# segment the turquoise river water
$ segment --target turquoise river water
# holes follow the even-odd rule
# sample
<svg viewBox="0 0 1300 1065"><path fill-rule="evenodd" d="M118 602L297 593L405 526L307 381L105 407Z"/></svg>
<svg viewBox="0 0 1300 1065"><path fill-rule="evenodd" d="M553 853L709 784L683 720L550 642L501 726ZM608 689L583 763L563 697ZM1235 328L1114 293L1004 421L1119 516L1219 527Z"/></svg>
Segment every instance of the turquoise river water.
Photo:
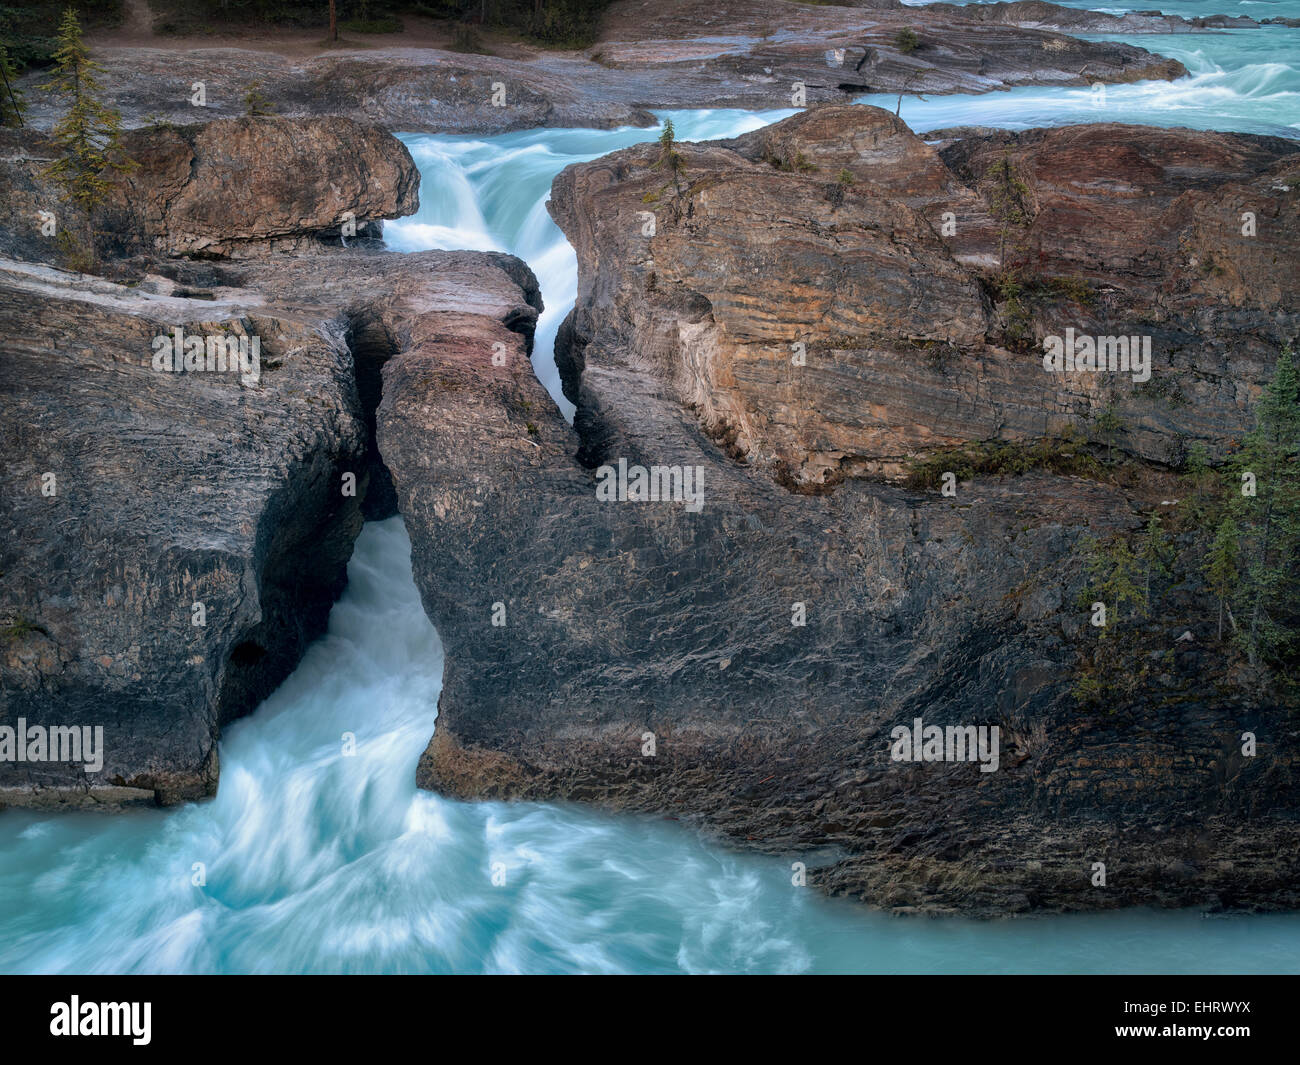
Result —
<svg viewBox="0 0 1300 1065"><path fill-rule="evenodd" d="M331 614L329 629L283 686L252 715L225 730L219 795L206 803L120 815L4 813L0 827L0 972L990 972L1300 972L1300 915L1208 917L1196 912L1131 912L984 922L893 918L792 885L787 862L716 849L675 824L549 804L458 803L414 789L414 767L434 727L442 664L439 638L420 608L401 520L367 524L350 565L348 589ZM546 304L534 356L535 371L567 414L551 357L555 331L576 295L576 260L544 209L552 177L566 165L657 136L657 129L547 130L492 137L407 136L423 177L420 213L387 227L395 249L490 248L518 253L538 274ZM1136 44L1182 59L1191 75L1176 82L1109 86L1102 109L1087 89L1028 89L982 96L904 98L901 116L920 132L961 123L1011 127L1108 120L1300 136L1300 31L1268 27L1258 30L1130 38ZM734 135L791 113L673 112L680 137L693 140ZM1163 10L1184 14L1300 15L1300 0L1178 0ZM343 754L342 733L356 733L356 754ZM894 110L897 97L865 100Z"/></svg>

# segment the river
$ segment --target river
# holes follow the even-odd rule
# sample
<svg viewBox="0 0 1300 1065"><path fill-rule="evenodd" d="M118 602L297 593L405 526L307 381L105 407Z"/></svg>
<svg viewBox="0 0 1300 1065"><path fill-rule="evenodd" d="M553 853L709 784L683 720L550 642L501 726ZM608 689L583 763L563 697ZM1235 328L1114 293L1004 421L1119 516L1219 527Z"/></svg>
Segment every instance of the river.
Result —
<svg viewBox="0 0 1300 1065"><path fill-rule="evenodd" d="M414 789L414 767L434 727L442 664L438 636L420 608L400 518L365 526L327 632L272 698L224 732L219 796L206 803L114 815L7 812L0 819L0 972L161 972L165 973L670 972L1300 972L1300 915L1207 917L1197 912L1142 911L995 921L898 919L794 886L786 862L709 847L674 823L553 804L459 803ZM575 255L544 210L551 179L563 166L658 136L657 129L547 130L488 137L405 136L422 174L420 213L387 226L392 248L498 248L525 258L539 278L547 308L539 324L534 362L538 376L567 414L551 355L556 329L576 297ZM1086 89L1028 89L985 96L903 99L902 115L918 132L961 123L1011 127L1107 120L1295 135L1300 126L1300 30L1269 29L1128 39L1184 61L1192 75L1177 82L1108 87L1103 109ZM732 136L792 112L672 112L681 139ZM1182 14L1300 15L1300 0L1181 0L1163 9ZM343 733L355 732L355 753L346 753ZM894 109L897 97L866 100Z"/></svg>

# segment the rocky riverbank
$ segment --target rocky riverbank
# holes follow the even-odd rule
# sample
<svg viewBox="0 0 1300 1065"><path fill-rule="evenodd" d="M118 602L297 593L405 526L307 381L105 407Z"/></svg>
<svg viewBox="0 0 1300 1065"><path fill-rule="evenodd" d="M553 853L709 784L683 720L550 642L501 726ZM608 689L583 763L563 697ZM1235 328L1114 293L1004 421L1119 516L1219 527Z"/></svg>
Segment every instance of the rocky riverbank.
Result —
<svg viewBox="0 0 1300 1065"><path fill-rule="evenodd" d="M579 409L570 431L532 381L485 369L484 351L453 345L390 361L377 433L413 540L417 584L445 642L448 663L437 731L418 772L421 785L461 797L568 799L675 816L716 835L803 861L826 888L894 908L996 913L1141 904L1294 907L1296 869L1283 842L1295 832L1296 730L1271 696L1221 688L1208 649L1180 656L1168 684L1102 708L1081 707L1072 686L1088 616L1081 605L1084 541L1137 525L1172 485L1158 470L1192 436L1215 448L1248 428L1244 397L1257 394L1278 347L1300 327L1285 268L1296 242L1295 142L1109 125L962 139L938 153L884 111L819 108L733 141L677 146L678 168L653 144L568 169L556 179L550 208L580 253L580 296L560 341L567 393ZM1129 484L1049 471L969 480L951 497L888 485L893 463L962 441L1027 440L1113 400L1123 409L1124 441L1153 479ZM1070 322L1079 330L1153 329L1162 393L1094 373L1075 381L1045 373L1032 339ZM1007 158L1032 210L1022 238L1045 286L1024 308L1028 344L1008 335L1005 308L987 286L1005 255L986 167ZM900 764L891 758L893 729L919 719L935 725L998 727L1001 766ZM700 504L602 500L599 467L692 470ZM1246 197L1268 221L1268 247L1228 236ZM1269 756L1243 760L1237 747L1245 730L1271 736ZM1173 617L1157 640L1172 662L1189 622ZM436 398L416 384L436 364L452 375ZM1095 861L1112 871L1105 892L1089 880Z"/></svg>
<svg viewBox="0 0 1300 1065"><path fill-rule="evenodd" d="M1078 86L1176 78L1187 73L1180 63L1128 44L1085 41L1058 32L1043 11L995 22L980 8L837 7L768 0L692 0L666 5L627 0L608 9L596 44L578 53L535 50L511 43L486 56L437 48L403 47L399 36L379 47L333 49L314 55L284 55L261 49L200 46L183 53L186 74L177 76L179 55L173 48L105 45L96 53L105 70L107 98L131 126L158 121L185 124L244 114L250 88L281 116L339 115L379 123L394 131L486 133L541 127L652 125L649 109L733 107L770 110L821 102L842 102L862 93L980 93L1026 85ZM56 117L33 74L26 78L33 125L46 129ZM1042 4L1068 23L1070 10ZM1097 33L1091 25L1061 27ZM1103 32L1139 32L1124 25ZM914 45L899 33L914 31Z"/></svg>
<svg viewBox="0 0 1300 1065"><path fill-rule="evenodd" d="M391 490L373 444L379 366L408 318L518 337L531 332L536 288L525 266L507 257L474 253L399 254L329 247L347 216L362 228L415 209L419 176L403 146L384 131L335 118L217 122L201 127L139 131L128 142L141 167L120 179L112 242L124 255L101 263L110 281L32 262L58 257L58 243L40 233L36 208L56 202L38 173L45 146L39 134L11 134L5 175L16 189L6 251L29 259L0 259L0 329L6 352L0 368L3 573L0 723L10 728L103 728L102 765L91 775L78 760L32 757L0 761L0 805L173 803L215 793L220 726L251 710L292 671L309 642L322 633L364 516L391 514Z"/></svg>
<svg viewBox="0 0 1300 1065"><path fill-rule="evenodd" d="M646 144L562 172L549 208L579 254L579 293L555 352L576 420L567 424L527 362L541 297L528 266L501 253L384 251L381 223L416 209L419 177L409 154L383 127L487 132L541 125L647 123L646 107L787 107L796 81L811 104L874 90L948 92L1178 75L1182 69L1145 51L927 10L771 3L614 6L590 54L499 57L380 50L297 60L255 51L222 52L199 110L173 74L174 52L106 52L108 92L136 125L125 145L140 167L114 180L98 277L61 270L68 252L46 228L49 111L0 140L0 177L7 186L0 266L3 631L0 724L106 728L96 782L75 762L0 761L0 803L173 803L214 793L220 729L275 689L323 627L362 519L402 513L412 540L415 580L447 653L437 730L416 772L419 785L458 797L574 800L680 819L733 844L787 855L826 889L903 911L1001 913L1159 904L1238 908L1295 908L1297 728L1280 696L1225 675L1191 586L1122 662L1142 683L1101 706L1078 697L1089 545L1179 504L1177 468L1195 448L1220 459L1243 434L1280 349L1300 334L1300 141L1107 124L1007 133L950 129L927 144L888 111L828 103L732 141ZM895 729L924 725L999 730L997 765L896 760ZM1111 375L1045 372L1044 340L1067 334L1150 343L1150 361ZM955 475L946 495L924 478L989 445L1011 449L1013 468ZM250 78L282 114L230 119ZM640 469L678 497L651 503L625 491ZM256 363L210 364L209 337L217 354L257 350ZM1058 15L1014 4L1013 22ZM1244 732L1261 738L1257 756L1240 753Z"/></svg>
<svg viewBox="0 0 1300 1065"><path fill-rule="evenodd" d="M1249 406L1282 346L1296 334L1300 290L1286 263L1299 233L1293 192L1300 174L1300 143L1281 139L1106 124L961 137L938 150L880 109L843 106L814 109L730 142L680 146L681 176L666 172L658 145L641 146L562 173L555 184L550 208L586 265L563 359L568 397L581 407L577 426L594 438L609 436L625 416L603 392L624 392L628 352L655 352L677 403L697 413L700 427L749 463L803 489L830 485L855 472L892 473L918 451L967 441L1045 437L1111 406L1127 428L1121 445L1148 460L1174 463L1198 440L1219 456L1249 428ZM1147 378L1042 373L1041 339L1070 327L1079 335L1148 335L1161 363ZM999 203L1011 191L1023 202L1015 221ZM799 373L789 363L796 344L807 354ZM649 240L637 220L644 216L657 226Z"/></svg>

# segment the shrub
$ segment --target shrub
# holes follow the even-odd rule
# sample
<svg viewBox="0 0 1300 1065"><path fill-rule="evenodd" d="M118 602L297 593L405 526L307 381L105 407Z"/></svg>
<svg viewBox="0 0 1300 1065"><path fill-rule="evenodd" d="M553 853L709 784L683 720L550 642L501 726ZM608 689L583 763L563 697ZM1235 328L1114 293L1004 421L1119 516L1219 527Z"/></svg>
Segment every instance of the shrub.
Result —
<svg viewBox="0 0 1300 1065"><path fill-rule="evenodd" d="M920 39L913 29L907 27L899 30L894 37L894 42L897 48L905 55L909 55L915 52L921 45Z"/></svg>

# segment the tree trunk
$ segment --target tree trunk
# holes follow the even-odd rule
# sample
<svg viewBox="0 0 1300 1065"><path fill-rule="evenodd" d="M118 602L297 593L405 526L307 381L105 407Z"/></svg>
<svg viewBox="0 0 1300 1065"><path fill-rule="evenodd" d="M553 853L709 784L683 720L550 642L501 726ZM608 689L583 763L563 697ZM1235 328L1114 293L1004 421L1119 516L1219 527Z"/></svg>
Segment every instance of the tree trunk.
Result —
<svg viewBox="0 0 1300 1065"><path fill-rule="evenodd" d="M5 88L8 94L14 111L18 126L23 128L25 125L18 102L2 65L0 65L0 77L3 77Z"/></svg>
<svg viewBox="0 0 1300 1065"><path fill-rule="evenodd" d="M329 5L329 29L330 39L334 41L338 40L337 22L336 0L330 0Z"/></svg>
<svg viewBox="0 0 1300 1065"><path fill-rule="evenodd" d="M1271 534L1271 516L1277 492L1276 485L1273 479L1276 468L1276 457L1268 472L1270 489L1269 500L1264 516L1259 557L1259 564L1261 577L1266 570ZM1248 642L1248 658L1252 666L1256 666L1257 649L1256 642L1262 595L1261 587L1252 588L1253 596Z"/></svg>

